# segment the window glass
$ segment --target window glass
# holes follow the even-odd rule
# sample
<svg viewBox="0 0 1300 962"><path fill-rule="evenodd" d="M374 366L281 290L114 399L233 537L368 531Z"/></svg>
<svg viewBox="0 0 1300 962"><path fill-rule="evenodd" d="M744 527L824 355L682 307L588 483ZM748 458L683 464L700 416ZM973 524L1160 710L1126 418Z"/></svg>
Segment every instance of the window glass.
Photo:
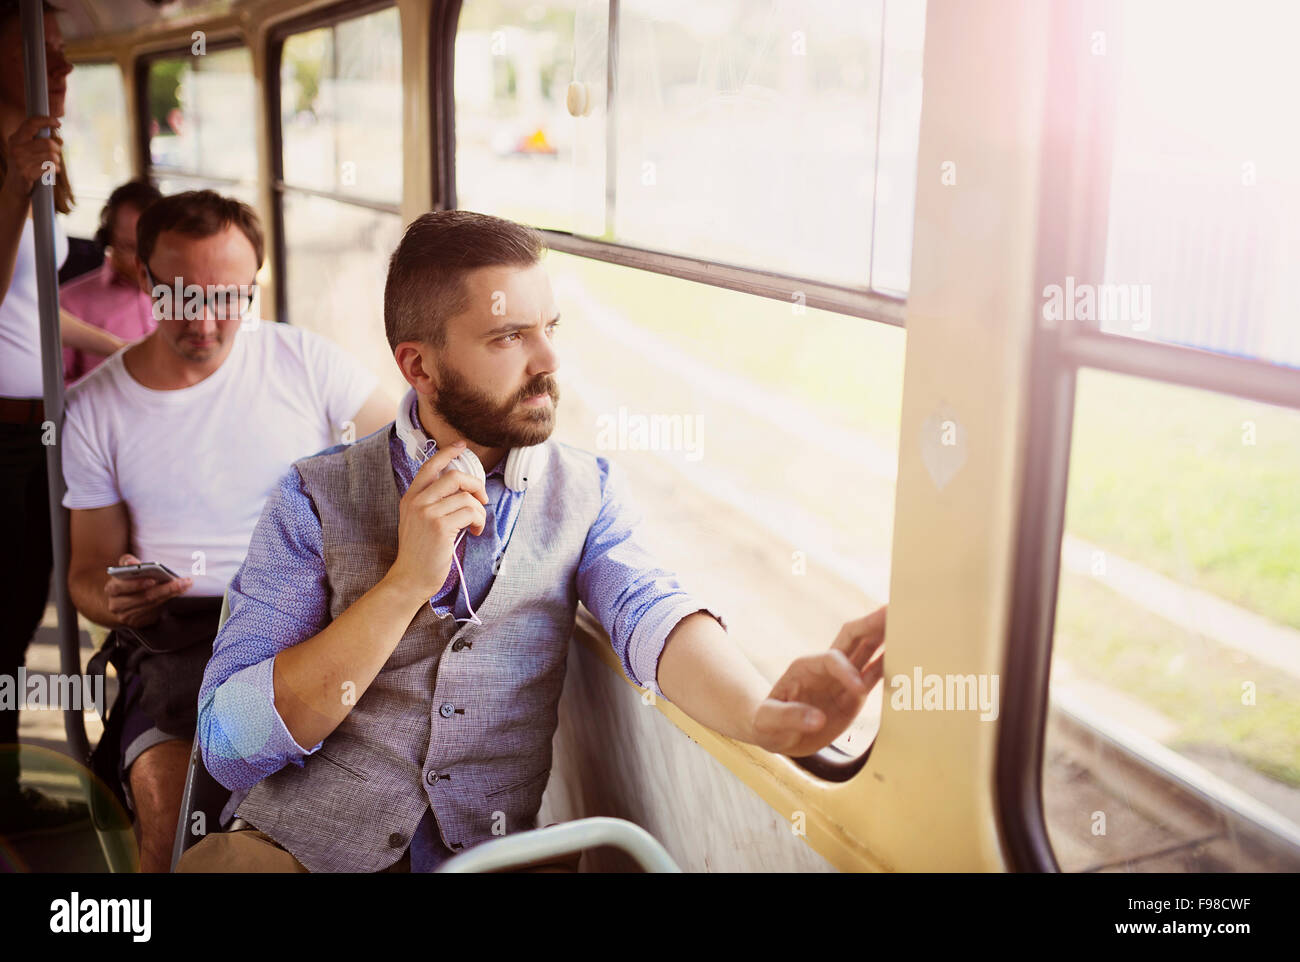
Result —
<svg viewBox="0 0 1300 962"><path fill-rule="evenodd" d="M149 157L155 177L182 175L220 192L230 192L233 184L255 185L257 177L256 95L249 51L243 47L153 60L148 67L148 90Z"/></svg>
<svg viewBox="0 0 1300 962"><path fill-rule="evenodd" d="M707 4L631 0L620 5L616 131L615 237L640 246L865 286L871 258L871 213L875 184L875 152L879 121L882 3L878 0L792 4L752 0Z"/></svg>
<svg viewBox="0 0 1300 962"><path fill-rule="evenodd" d="M877 290L903 294L909 290L913 226L916 194L922 89L922 58L925 21L925 2L885 2L883 76L881 88L880 127L877 158L870 287Z"/></svg>
<svg viewBox="0 0 1300 962"><path fill-rule="evenodd" d="M1300 412L1093 370L1079 375L1052 667L1044 797L1050 833L1059 863L1068 870L1169 871L1300 870L1300 857L1275 841L1279 834L1300 842L1300 490Z"/></svg>
<svg viewBox="0 0 1300 962"><path fill-rule="evenodd" d="M844 622L864 616L887 598L905 335L901 329L551 251L546 258L562 319L556 335L561 396L556 437L618 463L644 516L643 534L661 561L726 618L731 635L763 673L774 682L795 657L827 649ZM880 717L879 688L854 728L836 744L855 755L869 746Z"/></svg>
<svg viewBox="0 0 1300 962"><path fill-rule="evenodd" d="M391 8L286 38L281 59L281 121L284 180L288 185L400 204L402 189L401 45L397 9Z"/></svg>
<svg viewBox="0 0 1300 962"><path fill-rule="evenodd" d="M233 197L248 204L256 209L259 203L258 190L256 184L245 182L230 183L225 181L218 181L200 176L190 176L179 174L159 174L155 168L153 182L164 195L168 195L185 191L207 189L213 190L225 196Z"/></svg>
<svg viewBox="0 0 1300 962"><path fill-rule="evenodd" d="M288 314L283 320L300 325L340 344L381 377L394 399L401 396L407 387L391 357L383 325L383 297L388 259L402 237L401 216L316 196L287 191L282 199L286 254L285 277Z"/></svg>
<svg viewBox="0 0 1300 962"><path fill-rule="evenodd" d="M1292 280L1300 254L1300 126L1278 114L1278 93L1300 89L1300 63L1291 43L1300 27L1300 6L1243 2L1226 18L1221 5L1207 0L1152 0L1118 6L1122 29L1114 154L1110 194L1106 278L1116 296L1077 313L1109 332L1300 366L1300 289Z"/></svg>
<svg viewBox="0 0 1300 962"><path fill-rule="evenodd" d="M925 5L917 0L821 0L811 3L741 0L704 4L674 0L626 0L618 6L615 105L607 117L609 4L587 0L551 5L495 0L472 0L463 7L456 53L457 196L459 205L549 227L650 248L850 285L902 292L908 283L920 99L920 64Z"/></svg>
<svg viewBox="0 0 1300 962"><path fill-rule="evenodd" d="M383 294L389 257L401 238L403 223L397 210L402 198L402 109L400 24L394 7L287 37L280 51L280 113L284 189L279 192L285 245L283 271L285 320L324 335L354 355L376 373L395 400L407 389L388 348L383 322ZM319 190L336 196L324 197L310 192Z"/></svg>
<svg viewBox="0 0 1300 962"><path fill-rule="evenodd" d="M557 230L577 230L574 214L580 182L575 179L575 137L585 133L566 109L566 92L573 76L576 0L542 5L531 0L469 0L462 7L455 43L456 192L459 206ZM586 218L585 230L603 232L603 188L597 184L594 214ZM594 37L596 50L604 50L604 37ZM604 116L602 103L595 122ZM596 147L603 157L603 140Z"/></svg>
<svg viewBox="0 0 1300 962"><path fill-rule="evenodd" d="M65 160L76 201L75 209L65 219L65 230L71 236L91 238L97 230L100 211L113 189L132 178L124 93L121 70L116 64L77 64L68 78L68 92L62 130Z"/></svg>

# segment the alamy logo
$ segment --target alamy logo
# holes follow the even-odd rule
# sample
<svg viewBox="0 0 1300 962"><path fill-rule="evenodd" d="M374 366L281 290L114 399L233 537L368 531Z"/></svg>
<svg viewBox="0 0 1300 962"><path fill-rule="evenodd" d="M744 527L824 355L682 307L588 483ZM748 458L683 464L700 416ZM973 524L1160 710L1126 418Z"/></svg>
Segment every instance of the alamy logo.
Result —
<svg viewBox="0 0 1300 962"><path fill-rule="evenodd" d="M898 674L891 677L890 686L894 690L889 702L893 710L966 711L980 710L980 720L991 721L998 717L999 679L998 674L980 674L952 675L924 674L918 665L911 675Z"/></svg>
<svg viewBox="0 0 1300 962"><path fill-rule="evenodd" d="M0 710L32 709L84 711L93 706L102 718L105 712L104 676L49 674L42 672L28 673L25 667L19 666L16 676L0 673Z"/></svg>
<svg viewBox="0 0 1300 962"><path fill-rule="evenodd" d="M196 320L205 316L205 311L211 311L217 319L239 319L244 322L241 327L257 327L254 311L258 288L257 283L224 286L212 285L183 284L182 278L176 277L172 285L154 284L151 290L153 302L152 312L155 320Z"/></svg>
<svg viewBox="0 0 1300 962"><path fill-rule="evenodd" d="M1050 284L1043 288L1042 319L1054 324L1063 320L1128 324L1134 332L1146 331L1151 328L1152 314L1151 285L1127 284L1077 284L1073 276L1066 276L1064 285Z"/></svg>
<svg viewBox="0 0 1300 962"><path fill-rule="evenodd" d="M73 891L69 899L56 899L51 904L50 930L54 933L65 934L88 933L131 933L134 942L148 942L151 936L151 899L81 899L78 892Z"/></svg>
<svg viewBox="0 0 1300 962"><path fill-rule="evenodd" d="M597 435L596 447L602 450L636 451L641 450L668 451L683 451L687 461L699 461L702 456L702 418L691 414L645 414L630 412L626 407L620 406L617 415L603 413L596 419Z"/></svg>

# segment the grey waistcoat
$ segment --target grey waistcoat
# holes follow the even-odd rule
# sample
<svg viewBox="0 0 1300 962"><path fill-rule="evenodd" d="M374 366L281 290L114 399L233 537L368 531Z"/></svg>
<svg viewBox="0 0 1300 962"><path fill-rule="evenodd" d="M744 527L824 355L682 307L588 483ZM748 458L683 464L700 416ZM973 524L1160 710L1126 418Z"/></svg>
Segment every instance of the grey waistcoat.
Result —
<svg viewBox="0 0 1300 962"><path fill-rule="evenodd" d="M576 572L585 541L601 505L599 469L593 454L548 441L545 470L529 480L516 525L488 594L477 611L484 626L438 618L426 602L379 673L343 721L301 768L292 763L254 785L236 813L277 841L311 871L380 871L400 858L430 805L445 844L456 853L498 835L534 827L551 766L552 742L577 604ZM399 497L389 452L389 430L383 430L338 452L304 459L295 464L321 521L331 618L336 618L385 576L396 557Z"/></svg>

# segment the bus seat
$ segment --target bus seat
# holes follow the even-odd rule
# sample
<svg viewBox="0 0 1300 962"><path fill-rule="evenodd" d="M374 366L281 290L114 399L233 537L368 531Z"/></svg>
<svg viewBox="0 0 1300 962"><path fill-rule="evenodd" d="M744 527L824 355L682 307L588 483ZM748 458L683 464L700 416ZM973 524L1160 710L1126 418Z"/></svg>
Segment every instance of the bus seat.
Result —
<svg viewBox="0 0 1300 962"><path fill-rule="evenodd" d="M232 793L213 778L204 765L197 730L191 749L171 859L171 871L175 872L181 855L208 832L220 830L220 814ZM218 624L218 631L230 615L228 591L224 597ZM194 815L200 811L204 815L200 833L195 834Z"/></svg>

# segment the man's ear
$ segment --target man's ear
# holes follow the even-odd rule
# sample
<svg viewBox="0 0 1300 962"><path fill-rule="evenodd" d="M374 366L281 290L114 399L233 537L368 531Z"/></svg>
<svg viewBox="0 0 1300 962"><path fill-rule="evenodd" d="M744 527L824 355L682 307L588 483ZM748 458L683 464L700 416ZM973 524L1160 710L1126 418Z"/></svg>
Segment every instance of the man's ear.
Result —
<svg viewBox="0 0 1300 962"><path fill-rule="evenodd" d="M394 351L394 358L407 382L420 394L429 395L435 393L437 387L436 368L434 361L434 349L427 343L416 341L406 341L398 344Z"/></svg>

